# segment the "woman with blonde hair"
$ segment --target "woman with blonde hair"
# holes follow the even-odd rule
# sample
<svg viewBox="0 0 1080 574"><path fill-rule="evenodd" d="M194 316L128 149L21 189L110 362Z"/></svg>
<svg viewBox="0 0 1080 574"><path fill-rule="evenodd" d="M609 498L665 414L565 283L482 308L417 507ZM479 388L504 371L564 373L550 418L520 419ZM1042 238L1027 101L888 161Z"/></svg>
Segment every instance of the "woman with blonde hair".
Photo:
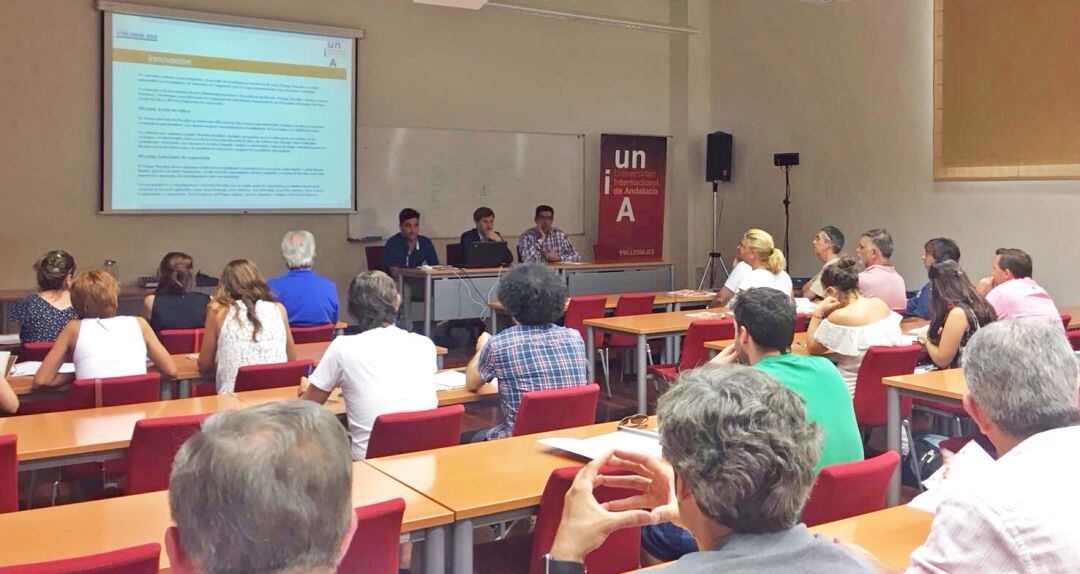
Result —
<svg viewBox="0 0 1080 574"><path fill-rule="evenodd" d="M117 316L119 285L112 275L102 270L92 270L76 278L71 285L71 302L79 318L67 323L36 373L33 382L35 388L61 386L75 379L93 379L141 375L147 372L146 357L150 358L164 377L176 376L177 368L172 358L142 317ZM59 369L68 355L73 357L75 375L59 374Z"/></svg>
<svg viewBox="0 0 1080 574"><path fill-rule="evenodd" d="M217 393L233 393L237 372L242 366L277 363L295 360L295 351L285 308L274 300L269 288L255 264L241 258L227 264L222 274L218 290L207 309L203 339L198 361L199 371L204 374L215 374Z"/></svg>
<svg viewBox="0 0 1080 574"><path fill-rule="evenodd" d="M752 228L745 232L737 246L736 262L725 284L709 306L726 306L738 292L757 287L773 288L791 296L793 288L792 280L786 271L786 259L782 251L775 246L772 236L764 230Z"/></svg>

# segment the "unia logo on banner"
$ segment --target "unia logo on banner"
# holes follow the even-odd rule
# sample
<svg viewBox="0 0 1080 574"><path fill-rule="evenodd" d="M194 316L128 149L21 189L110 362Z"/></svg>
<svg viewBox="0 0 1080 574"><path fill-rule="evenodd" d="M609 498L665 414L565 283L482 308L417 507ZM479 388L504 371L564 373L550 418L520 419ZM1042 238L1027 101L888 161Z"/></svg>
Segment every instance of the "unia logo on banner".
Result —
<svg viewBox="0 0 1080 574"><path fill-rule="evenodd" d="M615 167L618 169L646 169L646 153L642 150L615 150ZM617 214L616 222L620 222L624 219L628 219L632 222L636 221L629 196L624 196ZM605 169L604 180L604 195L610 195L611 185L611 169Z"/></svg>

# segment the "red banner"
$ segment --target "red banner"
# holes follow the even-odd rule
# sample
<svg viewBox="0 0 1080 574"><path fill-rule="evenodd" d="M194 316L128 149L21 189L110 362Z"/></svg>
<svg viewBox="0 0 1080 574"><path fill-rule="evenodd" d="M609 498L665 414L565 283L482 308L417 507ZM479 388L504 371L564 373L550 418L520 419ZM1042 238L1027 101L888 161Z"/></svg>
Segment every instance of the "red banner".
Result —
<svg viewBox="0 0 1080 574"><path fill-rule="evenodd" d="M602 134L601 139L599 206L599 217L594 257L597 262L632 261L653 261L662 260L667 137Z"/></svg>

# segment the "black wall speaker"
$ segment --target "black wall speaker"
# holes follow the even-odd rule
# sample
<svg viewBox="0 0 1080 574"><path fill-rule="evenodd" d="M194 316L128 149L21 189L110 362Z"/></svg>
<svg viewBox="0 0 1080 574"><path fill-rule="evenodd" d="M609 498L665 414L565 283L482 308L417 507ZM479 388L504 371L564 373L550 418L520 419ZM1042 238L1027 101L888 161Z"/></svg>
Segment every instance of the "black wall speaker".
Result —
<svg viewBox="0 0 1080 574"><path fill-rule="evenodd" d="M708 134L707 139L706 180L710 182L722 181L726 182L731 181L733 150L733 136L728 133L718 131Z"/></svg>

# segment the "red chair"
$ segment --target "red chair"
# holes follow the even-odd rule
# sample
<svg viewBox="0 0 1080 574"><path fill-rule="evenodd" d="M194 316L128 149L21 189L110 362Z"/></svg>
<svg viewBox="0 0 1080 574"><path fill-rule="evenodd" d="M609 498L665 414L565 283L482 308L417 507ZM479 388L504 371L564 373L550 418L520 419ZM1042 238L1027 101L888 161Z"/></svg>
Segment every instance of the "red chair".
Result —
<svg viewBox="0 0 1080 574"><path fill-rule="evenodd" d="M800 518L808 527L885 509L889 482L900 461L900 455L891 450L866 460L825 466L818 473Z"/></svg>
<svg viewBox="0 0 1080 574"><path fill-rule="evenodd" d="M483 574L505 573L542 574L540 558L549 552L561 520L565 497L581 467L567 467L554 470L550 476L541 497L534 530L531 535L506 539L478 546L474 552L476 572ZM640 528L626 528L615 532L598 548L586 556L585 563L588 572L592 574L611 574L633 571L639 567L640 545ZM600 503L628 497L638 493L629 490L602 486L594 489L594 495ZM609 468L601 469L604 474L628 474L626 469Z"/></svg>
<svg viewBox="0 0 1080 574"><path fill-rule="evenodd" d="M186 440L199 431L203 422L210 414L199 414L152 419L143 419L136 422L125 459L126 494L135 494L167 489L173 460L177 452Z"/></svg>
<svg viewBox="0 0 1080 574"><path fill-rule="evenodd" d="M367 459L445 447L459 444L464 410L464 405L455 405L428 410L379 415L374 421L369 439L366 455Z"/></svg>
<svg viewBox="0 0 1080 574"><path fill-rule="evenodd" d="M709 341L735 339L734 321L731 317L720 319L707 319L695 320L691 323L683 340L680 362L676 364L666 364L650 366L647 370L648 373L668 381L674 380L681 371L693 369L705 363L709 360L707 349L703 345Z"/></svg>
<svg viewBox="0 0 1080 574"><path fill-rule="evenodd" d="M27 361L43 361L46 356L55 344L52 340L47 342L33 342L23 343L20 347L18 354L18 359L20 362Z"/></svg>
<svg viewBox="0 0 1080 574"><path fill-rule="evenodd" d="M1066 332L1068 339L1074 351L1080 351L1080 328L1076 328Z"/></svg>
<svg viewBox="0 0 1080 574"><path fill-rule="evenodd" d="M60 396L33 400L22 400L17 416L93 408L99 406L111 406L160 401L160 373L152 372L144 375L138 375L100 379L84 379L75 381L68 392L59 391Z"/></svg>
<svg viewBox="0 0 1080 574"><path fill-rule="evenodd" d="M917 344L889 347L883 346L871 347L867 350L857 375L855 392L853 399L855 413L857 422L860 427L872 427L885 426L887 422L887 398L886 387L881 383L884 377L912 374L923 348ZM910 415L912 403L910 399L904 398L901 404L901 417L906 420Z"/></svg>
<svg viewBox="0 0 1080 574"><path fill-rule="evenodd" d="M446 260L448 265L461 267L465 264L464 255L462 251L460 243L451 243L446 245Z"/></svg>
<svg viewBox="0 0 1080 574"><path fill-rule="evenodd" d="M655 301L655 293L628 293L619 296L613 313L614 317L651 314ZM603 370L605 374L605 382L609 387L609 357L608 350L617 349L624 353L636 347L636 337L630 335L606 334L603 343L598 345L602 350L601 359ZM651 353L647 353L648 361L652 362ZM622 361L623 371L625 366L628 361Z"/></svg>
<svg viewBox="0 0 1080 574"><path fill-rule="evenodd" d="M1072 316L1068 314L1062 314L1060 315L1064 328L1067 332L1070 328L1070 324L1072 319Z"/></svg>
<svg viewBox="0 0 1080 574"><path fill-rule="evenodd" d="M364 247L368 270L383 270L385 245L373 245Z"/></svg>
<svg viewBox="0 0 1080 574"><path fill-rule="evenodd" d="M586 337L584 322L586 319L601 318L605 316L607 299L606 295L571 296L564 317L564 327L577 329L584 341Z"/></svg>
<svg viewBox="0 0 1080 574"><path fill-rule="evenodd" d="M169 353L174 355L178 354L195 353L199 352L203 335L204 328L196 328L194 329L179 329L163 330L158 332L157 336L159 340Z"/></svg>
<svg viewBox="0 0 1080 574"><path fill-rule="evenodd" d="M260 365L250 365L239 368L235 381L235 392L247 391L292 386L299 386L301 378L309 375L314 364L313 360L305 359L279 363Z"/></svg>
<svg viewBox="0 0 1080 574"><path fill-rule="evenodd" d="M519 406L511 435L518 436L539 433L554 430L594 424L596 408L599 396L599 386L594 383L562 389L526 392Z"/></svg>
<svg viewBox="0 0 1080 574"><path fill-rule="evenodd" d="M294 344L324 342L328 342L332 340L334 331L336 326L334 322L324 324L306 327L289 327L293 337Z"/></svg>
<svg viewBox="0 0 1080 574"><path fill-rule="evenodd" d="M159 573L160 546L157 542L112 551L74 558L28 564L0 567L0 574L155 574Z"/></svg>
<svg viewBox="0 0 1080 574"><path fill-rule="evenodd" d="M398 574L398 552L403 514L406 505L402 498L395 499L356 508L357 528L348 549L338 567L337 573L346 574L361 572L369 574Z"/></svg>
<svg viewBox="0 0 1080 574"><path fill-rule="evenodd" d="M13 434L0 435L0 513L13 512L18 510L18 484L17 475L18 469L17 446L17 437Z"/></svg>

